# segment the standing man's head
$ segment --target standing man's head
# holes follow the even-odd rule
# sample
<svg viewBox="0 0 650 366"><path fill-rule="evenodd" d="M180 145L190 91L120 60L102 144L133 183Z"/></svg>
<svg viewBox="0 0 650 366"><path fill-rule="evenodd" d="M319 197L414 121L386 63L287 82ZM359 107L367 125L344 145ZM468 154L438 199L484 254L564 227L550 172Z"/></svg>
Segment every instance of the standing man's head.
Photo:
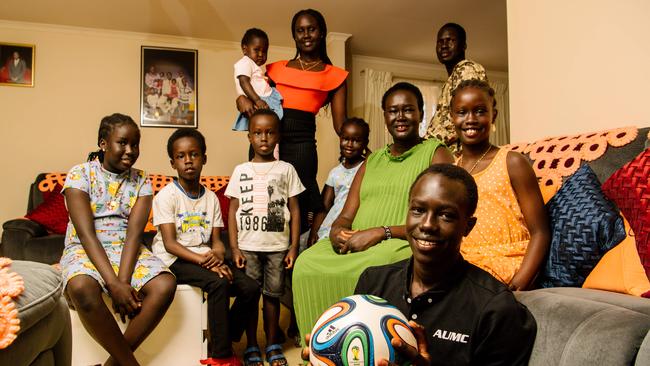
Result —
<svg viewBox="0 0 650 366"><path fill-rule="evenodd" d="M440 28L437 35L436 52L438 60L447 67L448 71L465 58L465 51L467 46L466 41L466 33L463 27L455 23L447 23Z"/></svg>
<svg viewBox="0 0 650 366"><path fill-rule="evenodd" d="M19 52L15 51L14 51L12 55L13 59L19 59L20 57L20 56Z"/></svg>

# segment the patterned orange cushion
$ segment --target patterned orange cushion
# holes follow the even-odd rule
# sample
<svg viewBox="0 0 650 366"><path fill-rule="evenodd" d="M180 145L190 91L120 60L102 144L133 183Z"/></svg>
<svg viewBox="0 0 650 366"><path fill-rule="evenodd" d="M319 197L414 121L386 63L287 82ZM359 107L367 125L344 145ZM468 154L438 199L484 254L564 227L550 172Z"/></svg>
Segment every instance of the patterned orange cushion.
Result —
<svg viewBox="0 0 650 366"><path fill-rule="evenodd" d="M154 195L156 194L169 183L173 181L173 178L169 176L154 174L150 174L149 177Z"/></svg>
<svg viewBox="0 0 650 366"><path fill-rule="evenodd" d="M619 147L626 145L635 140L638 134L638 128L632 126L603 131L569 136L550 137L530 143L507 144L504 148L526 154L530 157L533 168L537 177L546 203L559 189L563 180L577 171L580 167L583 161L592 161L602 156L606 151L608 146Z"/></svg>
<svg viewBox="0 0 650 366"><path fill-rule="evenodd" d="M66 176L67 173L48 173L44 179L40 182L38 187L41 192L52 192L57 184L64 185ZM201 176L201 182L205 187L218 194L219 190L227 185L229 181L229 176ZM173 181L173 177L159 174L150 174L149 177L154 195L158 193L160 190ZM150 211L148 220L144 232L155 232L156 230L155 226L153 226L153 212ZM223 215L224 203L220 201ZM228 217L224 216L224 220ZM66 216L66 223L67 221L67 214Z"/></svg>
<svg viewBox="0 0 650 366"><path fill-rule="evenodd" d="M67 173L47 173L44 179L40 181L38 187L40 192L52 192L58 183L62 187L64 186Z"/></svg>

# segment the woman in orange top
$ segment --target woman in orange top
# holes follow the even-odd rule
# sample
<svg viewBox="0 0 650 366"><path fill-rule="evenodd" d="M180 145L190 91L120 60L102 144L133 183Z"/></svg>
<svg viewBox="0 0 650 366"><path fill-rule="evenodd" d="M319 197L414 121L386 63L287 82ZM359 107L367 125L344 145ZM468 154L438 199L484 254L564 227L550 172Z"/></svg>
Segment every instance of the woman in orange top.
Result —
<svg viewBox="0 0 650 366"><path fill-rule="evenodd" d="M334 130L338 135L346 116L346 101L347 95L346 80L348 72L340 68L333 66L327 54L325 38L327 34L327 27L322 14L312 9L298 11L294 16L291 27L296 46L296 54L293 59L280 61L267 65L267 75L283 97L282 140L279 153L280 160L291 163L295 168L306 190L298 196L301 214L301 233L310 229L310 218L324 209L316 179L318 164L315 135L315 116L322 107L329 104L331 108ZM237 106L240 112L247 113L254 111L254 105L245 95L237 98Z"/></svg>
<svg viewBox="0 0 650 366"><path fill-rule="evenodd" d="M544 260L550 244L550 235L548 221L541 193L533 170L527 159L519 153L505 150L491 144L489 138L497 113L493 90L486 82L472 79L463 81L452 93L450 109L451 118L461 144L461 154L456 164L467 170L475 179L478 187L479 197L476 213L477 223L468 236L463 239L461 246L461 253L466 260L487 271L514 290L525 290L530 288Z"/></svg>

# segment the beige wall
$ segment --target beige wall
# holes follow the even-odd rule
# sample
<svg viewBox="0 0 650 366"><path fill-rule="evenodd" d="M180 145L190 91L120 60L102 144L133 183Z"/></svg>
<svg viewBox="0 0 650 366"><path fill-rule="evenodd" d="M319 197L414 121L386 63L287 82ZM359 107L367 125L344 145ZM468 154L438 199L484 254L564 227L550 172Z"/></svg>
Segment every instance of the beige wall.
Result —
<svg viewBox="0 0 650 366"><path fill-rule="evenodd" d="M199 49L198 82L199 129L206 137L208 144L208 163L204 170L204 175L230 175L235 165L247 160L248 142L244 133L232 132L230 128L236 116L234 82L231 65L242 55L238 43L123 32L0 21L0 40L36 45L35 88L24 88L0 86L0 134L2 138L0 168L4 177L0 180L0 191L4 194L0 217L0 222L24 215L29 185L38 173L67 171L73 165L84 161L88 152L96 149L96 134L101 117L114 112L129 114L139 122L140 45ZM166 140L173 130L168 128L142 128L141 154L136 166L149 172L173 174L166 155ZM326 174L338 156L338 144L322 143L319 148L321 175ZM294 49L270 46L269 61L293 57ZM329 122L321 119L317 137L324 139L334 133Z"/></svg>
<svg viewBox="0 0 650 366"><path fill-rule="evenodd" d="M650 74L650 0L624 0L620 1L602 0L547 0L543 1L507 0L511 142L527 141L553 135L591 131L629 125L650 126L649 100Z"/></svg>

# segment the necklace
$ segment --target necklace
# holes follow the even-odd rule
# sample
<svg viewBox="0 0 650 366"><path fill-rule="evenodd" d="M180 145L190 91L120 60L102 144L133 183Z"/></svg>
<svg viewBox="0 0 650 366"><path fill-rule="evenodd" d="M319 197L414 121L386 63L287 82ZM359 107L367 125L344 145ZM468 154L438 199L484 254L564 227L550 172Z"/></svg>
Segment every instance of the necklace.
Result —
<svg viewBox="0 0 650 366"><path fill-rule="evenodd" d="M122 195L119 194L122 184L127 180L127 175L118 182L116 181L111 182L107 187L108 192L112 199L109 202L109 210L116 210L121 203L122 199Z"/></svg>
<svg viewBox="0 0 650 366"><path fill-rule="evenodd" d="M302 70L304 71L308 71L314 68L322 63L322 60L319 60L311 62L312 63L307 62L303 62L300 56L298 56L298 60ZM306 65L307 67L304 66Z"/></svg>
<svg viewBox="0 0 650 366"><path fill-rule="evenodd" d="M278 160L274 160L269 169L265 170L267 171L259 172L259 171L255 169L255 164L260 164L251 162L251 167L254 172L257 176L264 176L268 174L274 168L277 163Z"/></svg>
<svg viewBox="0 0 650 366"><path fill-rule="evenodd" d="M125 181L129 178L128 170L124 172L120 173L114 173L106 169L100 162L100 168L106 174L103 174L105 181L106 192L110 196L110 200L108 202L108 206L109 210L117 210L120 205L122 201L122 195L120 194L120 190Z"/></svg>
<svg viewBox="0 0 650 366"><path fill-rule="evenodd" d="M491 143L488 148L482 155L474 164L468 172L470 175L472 172L487 154L487 153L491 151L492 147ZM463 157L461 153L461 156L458 161L457 165L460 166L462 166L462 161Z"/></svg>
<svg viewBox="0 0 650 366"><path fill-rule="evenodd" d="M203 193L203 189L204 189L203 185L199 184L199 191L197 195L196 196L192 195L184 189L181 183L177 180L175 180L176 185L188 198L193 199L197 199L201 197Z"/></svg>

